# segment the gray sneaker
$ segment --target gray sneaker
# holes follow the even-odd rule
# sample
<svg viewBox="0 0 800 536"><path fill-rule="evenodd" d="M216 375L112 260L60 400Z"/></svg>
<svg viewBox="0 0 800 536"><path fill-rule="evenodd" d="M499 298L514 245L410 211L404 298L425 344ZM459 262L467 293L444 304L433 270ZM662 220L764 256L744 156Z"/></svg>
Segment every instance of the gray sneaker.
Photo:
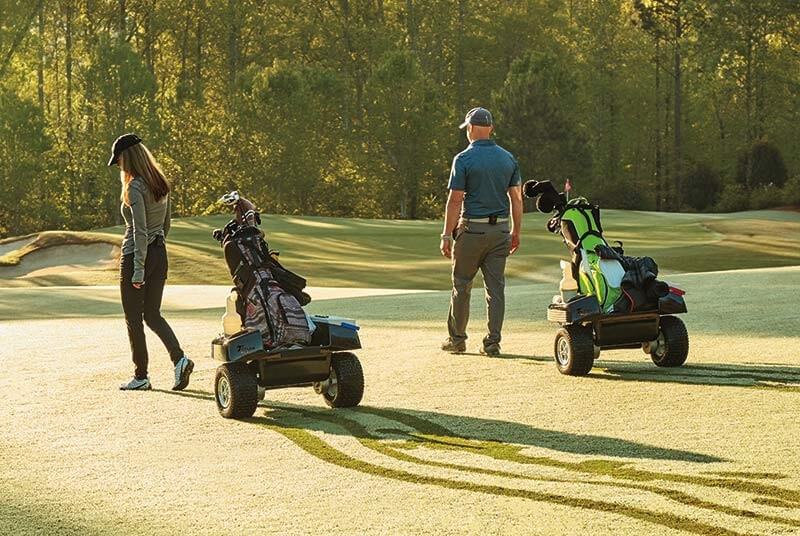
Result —
<svg viewBox="0 0 800 536"><path fill-rule="evenodd" d="M442 344L441 349L447 352L454 353L462 353L466 352L466 345L465 341L455 342L448 338Z"/></svg>
<svg viewBox="0 0 800 536"><path fill-rule="evenodd" d="M134 377L131 381L126 384L119 385L120 390L150 390L152 387L150 382L148 378L138 379Z"/></svg>
<svg viewBox="0 0 800 536"><path fill-rule="evenodd" d="M482 355L491 356L496 356L500 355L500 345L497 343L490 344L481 346L480 352Z"/></svg>
<svg viewBox="0 0 800 536"><path fill-rule="evenodd" d="M172 390L178 391L186 388L189 383L189 379L194 367L194 363L184 355L175 365L174 371L175 377L175 383L172 388Z"/></svg>

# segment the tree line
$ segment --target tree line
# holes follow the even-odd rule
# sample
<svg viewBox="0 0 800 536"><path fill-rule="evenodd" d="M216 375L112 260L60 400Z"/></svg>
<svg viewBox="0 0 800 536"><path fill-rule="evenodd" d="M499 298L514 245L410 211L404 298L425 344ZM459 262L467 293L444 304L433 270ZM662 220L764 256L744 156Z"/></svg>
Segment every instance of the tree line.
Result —
<svg viewBox="0 0 800 536"><path fill-rule="evenodd" d="M467 144L457 126L469 108L481 104L495 113L497 141L518 155L524 179L572 180L574 191L608 207L662 210L739 210L800 203L800 7L793 0L37 0L0 0L0 236L50 228L88 229L120 222L118 171L106 167L111 141L123 132L137 132L157 155L173 185L176 215L210 213L220 193L237 187L268 212L390 218L431 218L441 216L451 158Z"/></svg>

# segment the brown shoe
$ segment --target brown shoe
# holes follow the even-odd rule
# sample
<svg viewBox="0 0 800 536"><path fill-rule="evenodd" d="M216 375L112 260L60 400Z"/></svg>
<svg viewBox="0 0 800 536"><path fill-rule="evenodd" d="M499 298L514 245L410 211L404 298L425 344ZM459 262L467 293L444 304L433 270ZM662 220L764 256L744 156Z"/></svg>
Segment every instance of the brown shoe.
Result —
<svg viewBox="0 0 800 536"><path fill-rule="evenodd" d="M442 343L441 348L444 351L452 353L458 354L466 352L466 345L465 341L455 342L448 338Z"/></svg>

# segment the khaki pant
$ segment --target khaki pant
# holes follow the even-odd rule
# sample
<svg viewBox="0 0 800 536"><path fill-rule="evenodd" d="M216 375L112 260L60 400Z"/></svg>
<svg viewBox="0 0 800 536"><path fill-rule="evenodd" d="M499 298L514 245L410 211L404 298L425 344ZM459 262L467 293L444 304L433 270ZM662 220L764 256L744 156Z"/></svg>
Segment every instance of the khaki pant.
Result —
<svg viewBox="0 0 800 536"><path fill-rule="evenodd" d="M457 230L452 255L452 278L453 284L448 321L449 336L453 342L460 342L467 339L466 331L470 309L470 294L474 277L480 268L483 275L488 319L488 334L482 342L487 345L500 342L505 309L504 296L504 273L511 242L508 223L504 222L493 225L486 223L469 223L461 221Z"/></svg>

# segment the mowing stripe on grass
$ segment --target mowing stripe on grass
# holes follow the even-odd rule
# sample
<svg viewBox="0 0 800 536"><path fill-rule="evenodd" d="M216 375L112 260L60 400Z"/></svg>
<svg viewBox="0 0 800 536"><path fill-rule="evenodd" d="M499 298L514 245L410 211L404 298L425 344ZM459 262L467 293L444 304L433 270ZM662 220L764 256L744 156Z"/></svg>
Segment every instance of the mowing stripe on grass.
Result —
<svg viewBox="0 0 800 536"><path fill-rule="evenodd" d="M560 461L545 457L536 457L520 454L524 447L495 442L486 441L484 449L479 453L496 459L526 464L543 465L582 473L628 480L641 481L661 480L710 487L720 487L739 492L745 492L762 496L767 496L793 503L800 507L800 492L772 485L735 478L716 478L694 475L686 475L671 473L661 473L629 467L623 462L600 460L589 460L579 463ZM408 413L372 407L359 407L355 411L379 416L400 422L423 433L438 437L460 437L465 440L470 440L444 427Z"/></svg>
<svg viewBox="0 0 800 536"><path fill-rule="evenodd" d="M476 492L500 496L512 497L611 513L701 535L736 536L744 534L739 532L700 522L693 519L677 515L624 506L610 502L572 497L557 494L497 486L479 484L416 474L396 469L388 468L354 458L336 449L308 431L279 424L265 418L255 418L252 420L284 436L306 452L323 461L345 468L358 471L365 474L406 482L436 486L451 489ZM355 435L364 434L365 428L354 421L350 421L346 428Z"/></svg>
<svg viewBox="0 0 800 536"><path fill-rule="evenodd" d="M383 442L359 423L333 414L302 410L289 407L278 406L282 409L295 412L311 419L321 419L340 426L351 432L362 445L374 451L401 461L430 466L501 477L547 482L566 483L575 483L646 491L663 496L685 505L765 522L771 522L800 528L800 520L762 514L752 511L722 505L700 499L692 495L677 490L642 484L586 480L571 480L530 476L510 472L425 459L411 455L398 449L411 449L423 446L431 448L459 451L466 448L472 453L484 454L483 449L497 446L491 442L449 437L409 434L401 430L381 429L377 431L411 436L411 439L400 444ZM515 450L521 447L503 445ZM557 460L547 459L557 464Z"/></svg>

